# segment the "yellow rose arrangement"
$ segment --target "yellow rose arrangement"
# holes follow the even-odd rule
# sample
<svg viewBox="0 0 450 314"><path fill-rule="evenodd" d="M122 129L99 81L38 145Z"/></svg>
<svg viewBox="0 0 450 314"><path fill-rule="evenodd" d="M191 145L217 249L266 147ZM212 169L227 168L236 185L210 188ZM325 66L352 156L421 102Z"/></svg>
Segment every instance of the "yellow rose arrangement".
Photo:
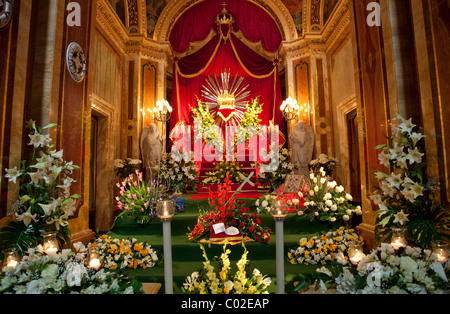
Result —
<svg viewBox="0 0 450 314"><path fill-rule="evenodd" d="M234 183L241 183L242 179L240 176L241 170L243 166L237 162L220 161L222 162L214 163L214 167L213 171L206 173L207 177L203 180L202 184L219 184L225 181L228 175L230 180Z"/></svg>
<svg viewBox="0 0 450 314"><path fill-rule="evenodd" d="M223 245L223 253L218 259L219 265L213 265L208 258L204 247L200 245L203 252L203 256L205 260L203 269L198 272L194 272L186 278L186 282L183 284L184 292L188 294L268 294L267 289L271 283L271 279L265 276L257 269L253 270L251 277L247 275L246 268L249 262L247 258L248 252L243 244L244 252L241 258L236 264L238 268L234 276L230 273L231 268L229 258L230 250L226 248L227 244Z"/></svg>
<svg viewBox="0 0 450 314"><path fill-rule="evenodd" d="M315 265L320 264L324 265L330 262L336 261L348 261L349 257L349 249L354 245L358 245L363 244L364 240L363 237L358 235L355 230L344 227L341 227L335 231L329 231L328 233L324 234L319 237L315 236L308 239L304 238L300 239L298 248L294 250L292 248L288 253L288 258L291 264L296 264Z"/></svg>
<svg viewBox="0 0 450 314"><path fill-rule="evenodd" d="M135 239L130 240L126 239L114 239L105 234L96 239L91 245L91 249L95 249L102 264L106 268L111 270L118 269L131 268L135 269L140 268L144 269L154 267L158 261L157 253L147 242L139 242Z"/></svg>

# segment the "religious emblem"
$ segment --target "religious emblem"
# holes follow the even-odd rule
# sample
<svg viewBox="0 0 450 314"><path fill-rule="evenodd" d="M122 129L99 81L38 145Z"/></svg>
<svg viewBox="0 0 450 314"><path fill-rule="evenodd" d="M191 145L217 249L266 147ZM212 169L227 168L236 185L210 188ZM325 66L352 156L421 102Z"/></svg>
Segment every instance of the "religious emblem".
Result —
<svg viewBox="0 0 450 314"><path fill-rule="evenodd" d="M75 42L71 42L68 46L66 54L66 63L69 73L73 80L79 83L84 79L86 71L86 62L84 53L80 45Z"/></svg>
<svg viewBox="0 0 450 314"><path fill-rule="evenodd" d="M7 26L9 23L12 17L13 4L12 0L0 0L0 29Z"/></svg>
<svg viewBox="0 0 450 314"><path fill-rule="evenodd" d="M213 117L218 125L229 124L235 126L240 125L240 121L244 118L245 111L247 110L247 104L250 93L247 89L250 85L243 85L244 78L237 75L237 73L232 80L230 72L225 70L221 74L220 80L214 73L214 77L209 76L206 80L206 84L203 86L202 95L205 101L203 102L208 106Z"/></svg>

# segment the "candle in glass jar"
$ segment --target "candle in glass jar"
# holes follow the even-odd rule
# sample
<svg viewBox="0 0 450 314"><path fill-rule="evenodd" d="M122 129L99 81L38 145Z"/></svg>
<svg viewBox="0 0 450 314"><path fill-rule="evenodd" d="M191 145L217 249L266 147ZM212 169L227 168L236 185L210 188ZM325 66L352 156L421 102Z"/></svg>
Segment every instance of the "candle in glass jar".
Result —
<svg viewBox="0 0 450 314"><path fill-rule="evenodd" d="M399 248L404 247L404 244L398 239L395 240L395 241L390 244L394 247L395 250L401 249Z"/></svg>
<svg viewBox="0 0 450 314"><path fill-rule="evenodd" d="M45 253L48 255L55 254L57 253L58 249L57 247L53 246L53 244L49 244L49 246L45 249Z"/></svg>
<svg viewBox="0 0 450 314"><path fill-rule="evenodd" d="M349 254L349 258L352 263L352 264L357 265L365 256L365 254L363 252L362 246L360 245L355 245L350 249Z"/></svg>
<svg viewBox="0 0 450 314"><path fill-rule="evenodd" d="M90 260L89 267L97 270L101 267L99 266L101 266L100 261L98 258L93 258Z"/></svg>
<svg viewBox="0 0 450 314"><path fill-rule="evenodd" d="M439 262L443 263L447 261L447 255L444 251L443 249L438 249L435 253Z"/></svg>
<svg viewBox="0 0 450 314"><path fill-rule="evenodd" d="M350 259L353 264L357 264L362 260L364 256L363 253L362 253L358 250L356 250L356 251L352 257L350 257Z"/></svg>
<svg viewBox="0 0 450 314"><path fill-rule="evenodd" d="M13 258L9 258L7 262L7 267L14 268L18 265L18 262Z"/></svg>

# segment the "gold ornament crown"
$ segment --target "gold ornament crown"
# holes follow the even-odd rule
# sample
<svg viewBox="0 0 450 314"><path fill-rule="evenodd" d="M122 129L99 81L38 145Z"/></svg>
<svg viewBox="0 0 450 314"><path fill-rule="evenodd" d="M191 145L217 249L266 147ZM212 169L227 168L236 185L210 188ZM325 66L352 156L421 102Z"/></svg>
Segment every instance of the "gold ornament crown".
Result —
<svg viewBox="0 0 450 314"><path fill-rule="evenodd" d="M222 12L216 17L215 21L217 25L229 24L230 25L234 24L235 20L234 18L229 12L226 8L227 3L226 5L225 1L222 5L223 7Z"/></svg>

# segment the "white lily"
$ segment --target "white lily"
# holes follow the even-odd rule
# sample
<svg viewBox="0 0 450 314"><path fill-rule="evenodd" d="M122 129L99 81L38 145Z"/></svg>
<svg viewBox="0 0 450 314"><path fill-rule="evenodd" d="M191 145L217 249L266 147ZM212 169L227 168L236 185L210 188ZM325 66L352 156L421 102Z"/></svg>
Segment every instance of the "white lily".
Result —
<svg viewBox="0 0 450 314"><path fill-rule="evenodd" d="M21 176L21 172L16 168L18 167L15 167L11 169L5 169L7 173L5 176L5 178L8 178L9 182L13 182L16 183L17 178Z"/></svg>
<svg viewBox="0 0 450 314"><path fill-rule="evenodd" d="M402 132L411 133L413 128L417 125L415 125L412 122L412 118L408 119L410 120L403 120L403 121L399 126L399 127Z"/></svg>
<svg viewBox="0 0 450 314"><path fill-rule="evenodd" d="M56 209L56 201L51 202L53 203L47 204L38 204L44 211L45 215L48 216Z"/></svg>
<svg viewBox="0 0 450 314"><path fill-rule="evenodd" d="M28 227L32 220L36 222L36 214L32 215L30 210L28 210L28 211L21 215L16 214L16 217L17 221L23 221L24 225Z"/></svg>
<svg viewBox="0 0 450 314"><path fill-rule="evenodd" d="M393 222L396 223L400 223L402 225L406 222L410 220L407 218L409 214L405 214L402 209L399 213L395 214L394 215L395 218Z"/></svg>

